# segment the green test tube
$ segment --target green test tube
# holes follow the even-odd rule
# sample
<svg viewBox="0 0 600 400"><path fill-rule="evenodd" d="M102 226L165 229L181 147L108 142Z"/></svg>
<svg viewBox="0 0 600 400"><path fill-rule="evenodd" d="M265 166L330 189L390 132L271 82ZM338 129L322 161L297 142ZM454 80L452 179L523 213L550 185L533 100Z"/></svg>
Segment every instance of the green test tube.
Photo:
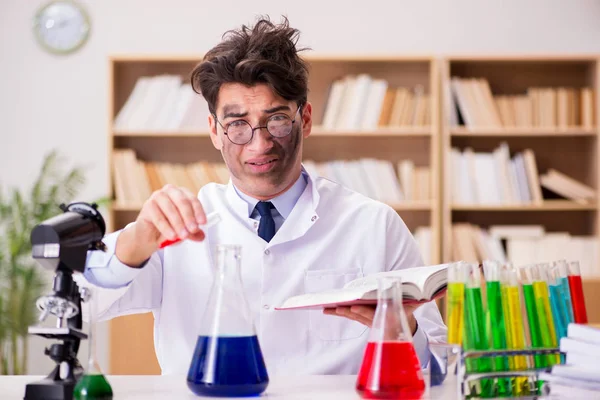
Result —
<svg viewBox="0 0 600 400"><path fill-rule="evenodd" d="M487 260L483 262L484 275L486 282L486 289L488 321L488 328L491 335L490 349L501 350L507 349L507 341L503 309L500 279L501 266L499 262ZM507 396L512 393L511 382L509 378L499 378L497 381L497 395L502 397ZM494 371L509 371L508 357L502 356L496 356L493 361L493 367Z"/></svg>
<svg viewBox="0 0 600 400"><path fill-rule="evenodd" d="M465 308L464 312L465 318L465 329L463 341L465 350L489 350L487 329L486 322L486 316L483 309L480 268L478 264L470 264L470 275L465 290ZM466 367L468 372L488 372L492 371L492 360L488 357L482 357L475 359L467 359ZM480 396L488 398L494 397L493 380L488 378L479 380L479 390Z"/></svg>
<svg viewBox="0 0 600 400"><path fill-rule="evenodd" d="M532 348L544 348L540 327L533 287L533 274L532 269L536 269L536 265L528 265L520 268L519 270L523 293L529 328L530 338ZM544 368L548 366L548 357L544 355L534 355L534 364L536 368Z"/></svg>

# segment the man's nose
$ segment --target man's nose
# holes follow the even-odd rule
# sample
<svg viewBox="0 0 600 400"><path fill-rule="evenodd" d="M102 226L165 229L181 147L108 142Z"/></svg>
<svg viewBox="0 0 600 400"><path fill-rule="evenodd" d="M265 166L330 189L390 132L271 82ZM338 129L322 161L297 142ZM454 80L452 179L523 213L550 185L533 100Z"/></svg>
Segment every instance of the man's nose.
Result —
<svg viewBox="0 0 600 400"><path fill-rule="evenodd" d="M268 131L266 127L255 127L254 130L254 134L250 142L247 146L252 150L258 152L265 152L269 150L273 147L273 138Z"/></svg>

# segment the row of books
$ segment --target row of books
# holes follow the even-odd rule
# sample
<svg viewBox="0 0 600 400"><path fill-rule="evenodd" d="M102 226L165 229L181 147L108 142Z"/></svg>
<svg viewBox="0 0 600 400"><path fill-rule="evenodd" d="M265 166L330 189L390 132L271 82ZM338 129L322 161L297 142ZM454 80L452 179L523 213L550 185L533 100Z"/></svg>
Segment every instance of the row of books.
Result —
<svg viewBox="0 0 600 400"><path fill-rule="evenodd" d="M362 158L355 160L338 160L318 163L311 160L305 160L303 163L306 169L313 174L327 178L373 199L392 204L410 201L426 201L431 199L431 174L429 166L416 166L412 160L406 159L398 162L396 166L390 161L371 158Z"/></svg>
<svg viewBox="0 0 600 400"><path fill-rule="evenodd" d="M542 188L549 190L553 195L584 204L590 202L596 198L596 191L591 187L553 168L548 169L543 174L539 174L534 151L528 148L515 154L511 157L509 147L506 142L502 142L493 152L475 152L470 146L461 151L455 147L451 148L449 164L452 188L452 201L457 204L540 204L543 200Z"/></svg>
<svg viewBox="0 0 600 400"><path fill-rule="evenodd" d="M229 171L224 163L212 163L201 161L188 164L161 162L144 162L138 159L133 149L113 149L112 171L114 178L114 188L116 204L120 206L131 206L136 207L141 205L148 199L152 192L158 190L168 183L189 189L192 193L196 193L201 187L210 182L225 183L229 182Z"/></svg>
<svg viewBox="0 0 600 400"><path fill-rule="evenodd" d="M368 74L358 74L356 75L347 75L334 81L331 85L326 102L322 125L324 130L374 130L380 127L396 127L431 126L431 106L430 95L426 93L423 85L418 85L413 88L401 87L393 87L384 79L375 78Z"/></svg>
<svg viewBox="0 0 600 400"><path fill-rule="evenodd" d="M593 128L596 122L594 116L594 106L595 102L593 90L588 87L579 88L571 87L529 87L524 94L502 95L493 95L488 81L483 78L465 78L453 77L450 82L449 94L450 106L450 126L462 125L473 128L532 127L557 128L567 128L572 127Z"/></svg>
<svg viewBox="0 0 600 400"><path fill-rule="evenodd" d="M598 269L598 239L594 236L572 235L567 232L549 232L541 225L492 225L487 228L465 222L463 223L454 223L451 230L452 236L452 259L473 262L478 262L488 259L505 263L509 262L516 266L520 266L535 263L551 262L559 259L576 260L580 261L581 273L584 278L599 277L600 273Z"/></svg>
<svg viewBox="0 0 600 400"><path fill-rule="evenodd" d="M155 76L142 76L137 80L131 93L122 107L116 115L113 126L115 130L126 131L146 130L155 131L191 131L206 130L208 126L208 106L204 97L194 91L189 83L184 83L179 75L164 74Z"/></svg>
<svg viewBox="0 0 600 400"><path fill-rule="evenodd" d="M342 160L319 163L309 160L304 162L305 168L315 174L325 177L374 199L393 204L408 201L429 200L431 196L429 167L416 167L411 160L404 160L398 163L398 176L391 161L364 158L350 161ZM187 188L196 193L201 187L210 182L225 183L229 182L229 171L224 163L210 163L201 161L188 164L161 162L145 162L138 159L133 149L114 149L113 154L113 168L115 195L118 205L140 205L154 192L168 183Z"/></svg>

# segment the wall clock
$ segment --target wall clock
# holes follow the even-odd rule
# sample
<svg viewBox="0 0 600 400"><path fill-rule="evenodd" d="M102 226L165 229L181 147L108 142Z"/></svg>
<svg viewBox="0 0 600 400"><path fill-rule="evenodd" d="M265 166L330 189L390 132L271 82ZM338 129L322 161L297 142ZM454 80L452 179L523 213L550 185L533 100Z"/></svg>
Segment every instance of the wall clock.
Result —
<svg viewBox="0 0 600 400"><path fill-rule="evenodd" d="M85 44L89 36L91 28L90 18L85 10L76 2L69 0L56 0L46 4L37 11L34 21L34 32L38 41L44 49L55 54L67 54L75 52Z"/></svg>

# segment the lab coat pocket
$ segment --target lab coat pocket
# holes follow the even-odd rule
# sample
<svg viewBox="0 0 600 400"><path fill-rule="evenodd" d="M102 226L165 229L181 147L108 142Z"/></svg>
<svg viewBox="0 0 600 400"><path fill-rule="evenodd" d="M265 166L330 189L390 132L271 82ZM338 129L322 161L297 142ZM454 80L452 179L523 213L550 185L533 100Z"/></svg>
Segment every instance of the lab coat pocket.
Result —
<svg viewBox="0 0 600 400"><path fill-rule="evenodd" d="M338 341L352 339L360 337L368 328L362 324L344 317L323 314L323 310L309 310L309 328L310 334L321 340L328 341ZM312 293L341 288L348 282L362 276L360 268L345 269L312 270L306 271L305 280L305 287L306 293Z"/></svg>

